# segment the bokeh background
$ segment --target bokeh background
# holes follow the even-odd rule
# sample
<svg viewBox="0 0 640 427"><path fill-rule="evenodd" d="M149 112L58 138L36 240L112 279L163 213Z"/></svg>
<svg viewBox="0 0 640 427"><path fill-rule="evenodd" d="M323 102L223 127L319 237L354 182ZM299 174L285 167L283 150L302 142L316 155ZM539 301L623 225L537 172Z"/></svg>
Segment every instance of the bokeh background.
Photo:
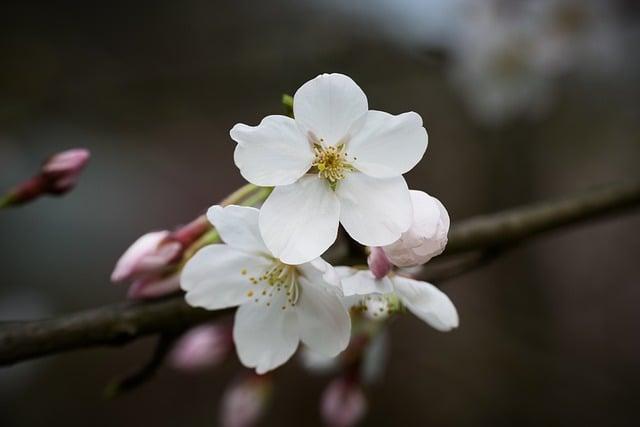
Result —
<svg viewBox="0 0 640 427"><path fill-rule="evenodd" d="M77 189L62 199L43 199L22 208L0 212L0 318L4 320L46 317L124 300L127 288L108 283L110 273L121 252L142 233L185 223L243 182L231 159L234 146L227 133L235 122L257 123L264 115L281 112L280 97L321 72L342 72L352 76L367 93L370 107L396 113L411 110L421 113L431 140L424 160L407 177L410 185L435 195L446 205L453 221L530 202L562 196L607 183L640 178L640 59L638 55L640 9L636 1L558 0L523 1L471 0L373 0L179 1L44 2L4 0L0 17L0 188L8 188L34 172L43 158L61 149L84 146L94 155ZM391 325L389 361L381 381L367 388L369 411L364 426L513 426L544 425L635 426L640 422L637 403L640 396L640 216L635 212L555 233L520 246L488 267L446 283L443 287L460 310L461 328L443 335L407 315ZM107 382L145 362L154 342L146 339L121 349L97 349L56 356L0 370L0 426L136 426L209 426L217 424L220 396L241 368L235 359L210 371L189 375L165 367L152 382L121 398L106 401L101 394ZM318 397L331 377L310 375L294 361L276 373L274 399L261 425L320 425Z"/></svg>

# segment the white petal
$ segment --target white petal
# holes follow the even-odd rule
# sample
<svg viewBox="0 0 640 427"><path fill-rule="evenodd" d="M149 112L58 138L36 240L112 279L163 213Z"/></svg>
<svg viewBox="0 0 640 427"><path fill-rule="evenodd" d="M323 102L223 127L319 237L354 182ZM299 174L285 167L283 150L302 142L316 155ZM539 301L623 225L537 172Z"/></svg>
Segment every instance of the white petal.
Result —
<svg viewBox="0 0 640 427"><path fill-rule="evenodd" d="M315 281L324 281L341 293L341 277L332 265L321 258L317 258L310 262L297 266L298 270L310 280Z"/></svg>
<svg viewBox="0 0 640 427"><path fill-rule="evenodd" d="M359 270L352 267L344 266L335 266L334 269L340 279L342 279L350 276L354 274L359 271Z"/></svg>
<svg viewBox="0 0 640 427"><path fill-rule="evenodd" d="M405 173L412 169L422 158L426 150L428 142L428 137L420 116L414 112L408 112L395 116L384 112L371 110L367 114L362 126L351 138L347 146L348 158L353 160L354 166L359 170L371 176L382 178L397 176Z"/></svg>
<svg viewBox="0 0 640 427"><path fill-rule="evenodd" d="M393 281L396 292L405 306L415 315L436 329L442 331L448 331L458 326L459 322L458 314L455 307L447 295L431 284L406 278L399 276L394 276Z"/></svg>
<svg viewBox="0 0 640 427"><path fill-rule="evenodd" d="M364 116L368 109L368 105L366 96L360 87L349 77L341 74L323 74L307 82L295 92L293 107L295 120L302 132L307 136L310 132L318 139L322 139L329 145L334 145L344 138L355 123Z"/></svg>
<svg viewBox="0 0 640 427"><path fill-rule="evenodd" d="M307 175L294 184L275 188L262 207L260 211L259 223L262 236L267 247L273 255L285 263L294 265L308 262L318 257L336 241L339 219L340 205L335 194L324 181L313 175Z"/></svg>
<svg viewBox="0 0 640 427"><path fill-rule="evenodd" d="M243 124L236 124L230 131L230 137L238 143L234 153L234 160L242 175L246 180L256 185L265 186L286 185L294 182L304 174L311 166L314 156L307 138L301 133L294 120L285 116L274 115L265 117L259 125L254 127Z"/></svg>
<svg viewBox="0 0 640 427"><path fill-rule="evenodd" d="M327 357L334 357L346 348L350 339L351 323L349 315L339 298L328 284L311 282L306 277L300 277L301 295L295 307L297 313L300 330L300 338L310 349Z"/></svg>
<svg viewBox="0 0 640 427"><path fill-rule="evenodd" d="M191 305L195 307L201 307L211 310L221 309L238 305L250 300L247 294L251 289L250 277L260 277L272 261L263 257L237 250L223 244L213 244L205 247L198 251L186 264L181 275L181 288L187 292L185 299Z"/></svg>
<svg viewBox="0 0 640 427"><path fill-rule="evenodd" d="M252 207L237 206L233 205L225 207L215 205L210 208L207 213L207 218L214 226L220 235L221 239L228 245L233 248L265 255L271 255L265 245L260 234L258 220L259 222L259 210Z"/></svg>
<svg viewBox="0 0 640 427"><path fill-rule="evenodd" d="M403 176L382 179L370 177L362 173L348 173L346 177L339 183L336 192L340 200L340 221L346 230L353 239L364 245L371 246L384 246L396 241L401 235L410 226L412 218L412 207L409 191Z"/></svg>
<svg viewBox="0 0 640 427"><path fill-rule="evenodd" d="M376 279L369 270L359 270L352 275L342 279L342 288L345 296L355 295L384 294L389 293L393 291L393 286L389 278L385 276L381 279Z"/></svg>
<svg viewBox="0 0 640 427"><path fill-rule="evenodd" d="M259 375L278 367L285 363L295 352L299 344L298 322L296 311L290 307L282 309L286 302L286 292L278 292L274 294L270 305L255 303L248 303L240 306L236 312L233 333L233 337L239 358L242 364L250 368L254 368Z"/></svg>

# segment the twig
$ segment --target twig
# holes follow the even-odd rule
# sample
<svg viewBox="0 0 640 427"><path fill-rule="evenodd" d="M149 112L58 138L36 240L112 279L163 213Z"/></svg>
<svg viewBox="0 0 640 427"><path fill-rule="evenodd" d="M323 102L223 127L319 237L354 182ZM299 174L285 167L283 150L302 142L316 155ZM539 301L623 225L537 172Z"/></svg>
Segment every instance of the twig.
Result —
<svg viewBox="0 0 640 427"><path fill-rule="evenodd" d="M154 376L162 365L174 342L179 335L177 332L164 332L159 337L155 348L148 362L134 372L121 379L118 379L108 384L105 390L105 395L108 399L117 397L123 393L130 391L144 384Z"/></svg>
<svg viewBox="0 0 640 427"><path fill-rule="evenodd" d="M433 282L435 285L439 286L446 281L460 276L485 266L500 256L504 249L490 248L469 255L465 255L465 259L457 260L454 263L448 262L437 265L427 265L420 273L416 275L417 279Z"/></svg>
<svg viewBox="0 0 640 427"><path fill-rule="evenodd" d="M177 328L185 328L220 315L225 311L206 311L189 307L180 295L143 303L126 303L108 306L46 320L5 323L0 325L0 365L6 365L38 357L76 349L107 345L120 345L143 336L160 333ZM463 221L451 230L446 255L512 245L541 233L596 218L621 209L640 205L640 183L614 186L553 202L542 203Z"/></svg>

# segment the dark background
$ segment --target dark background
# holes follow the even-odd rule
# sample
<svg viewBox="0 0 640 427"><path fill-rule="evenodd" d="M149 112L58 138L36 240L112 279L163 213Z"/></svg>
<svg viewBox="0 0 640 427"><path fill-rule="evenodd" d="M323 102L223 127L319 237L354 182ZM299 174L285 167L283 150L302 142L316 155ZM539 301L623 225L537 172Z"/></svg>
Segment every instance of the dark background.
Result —
<svg viewBox="0 0 640 427"><path fill-rule="evenodd" d="M123 300L127 287L109 284L109 274L122 251L141 233L184 223L243 183L231 157L234 146L227 133L235 122L257 123L264 115L281 112L280 97L322 72L342 72L352 76L368 95L370 107L396 113L411 110L421 113L431 140L423 162L406 176L410 185L436 195L448 209L453 221L534 201L566 195L606 183L640 178L640 123L637 8L633 2L603 2L612 16L597 15L620 34L612 41L613 56L598 53L592 63L579 62L553 78L544 111L489 121L469 107L468 92L452 77L456 56L428 38L436 17L411 12L419 1L382 2L236 1L189 0L146 2L3 2L0 8L0 188L8 188L34 172L44 157L62 149L81 146L90 148L93 157L77 189L62 199L43 199L22 208L0 212L0 319L26 319L70 312ZM632 213L561 231L526 243L486 268L447 283L443 288L459 308L461 327L443 335L407 315L391 326L391 358L382 381L367 389L370 411L363 424L375 426L575 425L637 426L640 389L640 318L639 217ZM0 426L216 425L219 397L240 367L235 359L218 368L192 376L164 368L152 383L112 402L101 397L108 381L144 362L153 343L145 340L121 349L100 349L65 354L0 370ZM329 378L309 375L294 361L277 373L274 399L263 425L319 425L318 397ZM594 61L599 71L585 72Z"/></svg>

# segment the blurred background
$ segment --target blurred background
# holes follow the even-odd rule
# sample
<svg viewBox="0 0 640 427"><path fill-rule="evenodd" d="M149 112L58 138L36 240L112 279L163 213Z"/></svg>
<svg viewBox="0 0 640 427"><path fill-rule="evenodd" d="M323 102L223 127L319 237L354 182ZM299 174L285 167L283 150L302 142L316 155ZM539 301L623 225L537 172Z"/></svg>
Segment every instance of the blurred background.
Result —
<svg viewBox="0 0 640 427"><path fill-rule="evenodd" d="M75 146L89 147L93 157L76 190L61 199L44 198L22 208L0 211L0 319L30 319L70 312L124 300L127 287L109 284L109 276L118 257L140 234L185 223L244 182L232 161L233 144L227 132L235 122L255 124L265 115L282 113L281 93L292 94L301 84L323 72L348 73L366 91L371 108L397 113L412 110L422 114L431 141L424 159L407 177L410 186L427 191L444 202L454 222L478 214L566 195L606 183L640 178L640 58L638 54L640 6L634 1L562 0L371 0L181 1L41 2L4 0L0 17L0 188L7 189L33 173L46 155ZM459 330L443 335L408 315L391 324L389 360L381 380L366 389L370 409L362 424L374 426L524 426L543 425L636 426L639 422L637 403L640 396L640 235L640 217L636 212L573 228L526 243L484 269L445 283L443 288L457 306L462 321ZM212 370L190 375L164 367L153 381L121 398L106 401L101 394L107 382L145 362L154 343L145 339L121 349L96 349L57 356L0 369L0 426L90 425L216 426L221 396L241 368L235 358ZM318 399L331 376L312 376L294 360L276 373L273 399L261 425L321 425Z"/></svg>

